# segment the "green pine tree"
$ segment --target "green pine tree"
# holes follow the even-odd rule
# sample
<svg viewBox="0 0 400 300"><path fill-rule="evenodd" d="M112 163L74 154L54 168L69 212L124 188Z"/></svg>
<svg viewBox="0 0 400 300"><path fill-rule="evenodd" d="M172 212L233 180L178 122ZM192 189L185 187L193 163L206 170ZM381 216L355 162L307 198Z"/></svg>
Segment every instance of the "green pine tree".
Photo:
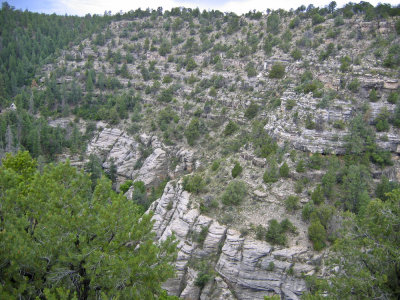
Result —
<svg viewBox="0 0 400 300"><path fill-rule="evenodd" d="M27 152L20 152L14 156L8 154L0 168L0 190L2 194L0 210L0 249L1 278L0 299L40 298L43 292L51 299L50 295L69 295L79 299L95 299L100 292L104 298L140 299L164 299L165 295L160 284L173 274L173 266L169 263L176 258L176 244L171 236L161 243L155 243L152 227L151 215L141 215L139 207L111 189L111 182L104 177L100 178L93 192L89 176L66 163L55 165L48 165L40 172L36 170L36 163Z"/></svg>

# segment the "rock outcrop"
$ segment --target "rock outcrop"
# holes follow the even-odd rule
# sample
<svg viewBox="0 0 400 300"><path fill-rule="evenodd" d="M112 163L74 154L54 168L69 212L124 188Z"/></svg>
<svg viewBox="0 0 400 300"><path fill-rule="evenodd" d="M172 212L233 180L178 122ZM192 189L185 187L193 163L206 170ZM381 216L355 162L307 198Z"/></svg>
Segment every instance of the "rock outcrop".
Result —
<svg viewBox="0 0 400 300"><path fill-rule="evenodd" d="M277 113L269 115L269 121L264 127L266 131L280 143L289 142L295 149L313 153L324 153L345 154L345 137L348 133L348 129L335 128L335 122L349 122L356 114L360 112L360 108L355 106L352 102L338 99L334 99L323 105L321 104L322 100L314 98L311 93L306 95L297 93L290 91L286 91L281 98L281 104ZM377 134L377 143L381 148L389 150L396 153L399 153L400 138L397 129L392 129L391 131ZM390 113L394 113L395 105L380 101L375 103L369 102L369 121L372 125L375 119L384 108ZM307 129L305 123L308 118L314 123L314 129ZM289 109L288 106L288 101L293 101L294 107Z"/></svg>
<svg viewBox="0 0 400 300"><path fill-rule="evenodd" d="M262 299L266 295L276 294L281 295L286 299L297 299L307 289L301 275L314 273L314 264L320 257L306 248L298 247L286 248L274 247L265 242L255 240L251 238L241 237L240 233L223 225L208 217L200 214L199 210L191 208L190 194L183 190L180 183L171 182L166 185L163 196L153 203L150 208L154 213L154 229L160 241L174 233L179 242L179 251L176 266L177 275L165 283L164 288L170 293L186 299ZM216 275L203 286L197 281L198 275L205 272Z"/></svg>
<svg viewBox="0 0 400 300"><path fill-rule="evenodd" d="M129 136L123 131L117 128L103 128L92 140L88 145L87 150L87 154L94 154L100 157L104 163L102 167L109 168L112 162L114 163L117 168L117 174L130 179L133 177L136 162L140 159L139 143Z"/></svg>
<svg viewBox="0 0 400 300"><path fill-rule="evenodd" d="M179 159L179 163L176 167L174 171L175 174L180 174L184 172L189 172L189 173L193 171L195 167L195 163L194 152L190 150L184 148L180 148L176 153L176 157Z"/></svg>
<svg viewBox="0 0 400 300"><path fill-rule="evenodd" d="M147 157L139 171L137 175L136 180L143 181L146 186L154 186L167 177L168 172L167 171L168 169L166 152L160 148L156 148L151 155Z"/></svg>
<svg viewBox="0 0 400 300"><path fill-rule="evenodd" d="M181 147L175 149L166 146L159 140L157 136L150 136L146 134L141 134L137 140L121 129L106 127L103 122L97 125L100 129L99 133L92 139L88 145L86 155L95 154L102 160L104 169L109 169L112 163L116 166L117 174L122 177L138 181L143 181L147 187L156 186L163 180L169 176L174 178L188 172L194 171L196 164L195 154L194 151ZM142 149L148 149L151 154L145 157ZM173 159L177 162L176 165L171 166L170 162Z"/></svg>

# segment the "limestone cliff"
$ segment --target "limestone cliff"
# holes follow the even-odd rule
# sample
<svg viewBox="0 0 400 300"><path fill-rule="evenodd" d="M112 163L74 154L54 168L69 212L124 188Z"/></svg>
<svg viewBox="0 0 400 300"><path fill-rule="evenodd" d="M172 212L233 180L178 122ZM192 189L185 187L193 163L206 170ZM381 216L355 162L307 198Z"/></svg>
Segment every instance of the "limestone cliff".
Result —
<svg viewBox="0 0 400 300"><path fill-rule="evenodd" d="M274 247L264 242L241 236L239 232L222 225L210 218L201 214L198 210L191 207L190 194L182 189L181 183L168 183L161 198L154 202L150 208L154 213L153 219L155 220L154 229L161 240L174 233L179 241L179 252L176 267L177 272L176 277L167 281L164 286L170 293L188 299L263 299L263 296L273 293L281 295L286 299L299 299L299 295L306 290L305 282L302 276L313 274L315 263L321 259L321 255L302 247L294 247L288 248ZM196 268L196 262L204 261L214 276L202 289L195 284L199 272ZM200 242L195 237L203 233L203 238Z"/></svg>

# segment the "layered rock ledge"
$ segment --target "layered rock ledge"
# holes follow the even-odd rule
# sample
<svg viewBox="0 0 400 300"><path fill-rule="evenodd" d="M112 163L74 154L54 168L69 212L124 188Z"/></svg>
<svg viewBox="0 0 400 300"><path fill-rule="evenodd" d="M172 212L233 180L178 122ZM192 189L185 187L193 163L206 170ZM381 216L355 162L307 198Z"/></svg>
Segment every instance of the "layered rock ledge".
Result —
<svg viewBox="0 0 400 300"><path fill-rule="evenodd" d="M154 213L154 228L158 239L162 240L174 233L179 242L178 246L179 250L176 266L176 276L165 283L164 288L171 294L187 299L247 299L262 299L266 295L279 294L285 299L297 299L306 289L306 285L302 276L313 274L315 266L321 257L308 249L301 247L284 248L280 247L274 247L265 242L242 236L235 230L229 228L202 214L196 209L191 208L190 194L183 190L180 183L170 182L166 186L162 197L153 203L150 208ZM215 275L202 288L195 283L200 271L198 269L199 261L202 266L207 265L210 273ZM201 240L198 235L202 235Z"/></svg>

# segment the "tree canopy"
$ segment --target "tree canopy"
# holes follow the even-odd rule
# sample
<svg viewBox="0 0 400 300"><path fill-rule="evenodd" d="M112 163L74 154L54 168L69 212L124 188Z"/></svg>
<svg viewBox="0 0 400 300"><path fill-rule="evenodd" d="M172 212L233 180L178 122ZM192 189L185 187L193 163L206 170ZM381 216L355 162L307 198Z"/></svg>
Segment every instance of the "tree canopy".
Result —
<svg viewBox="0 0 400 300"><path fill-rule="evenodd" d="M130 299L155 299L167 297L160 284L174 273L171 263L176 257L176 244L172 236L160 243L154 242L151 215L141 214L139 207L111 189L111 182L104 177L98 180L94 190L89 175L79 171L68 163L52 164L45 166L42 171L37 170L37 162L31 158L28 152L19 152L14 156L7 154L0 169L0 266L0 298L5 299L18 298L31 299L37 297L64 299L114 298L119 297Z"/></svg>
<svg viewBox="0 0 400 300"><path fill-rule="evenodd" d="M388 193L385 201L378 199L371 200L358 215L348 212L344 216L341 236L336 241L327 263L332 273L328 279L318 280L314 277L310 279L312 296L308 295L304 299L318 299L322 295L328 295L327 299L339 299L344 295L358 299L398 299L400 295L400 251L398 246L400 242L400 232L399 228L400 220L400 188Z"/></svg>

